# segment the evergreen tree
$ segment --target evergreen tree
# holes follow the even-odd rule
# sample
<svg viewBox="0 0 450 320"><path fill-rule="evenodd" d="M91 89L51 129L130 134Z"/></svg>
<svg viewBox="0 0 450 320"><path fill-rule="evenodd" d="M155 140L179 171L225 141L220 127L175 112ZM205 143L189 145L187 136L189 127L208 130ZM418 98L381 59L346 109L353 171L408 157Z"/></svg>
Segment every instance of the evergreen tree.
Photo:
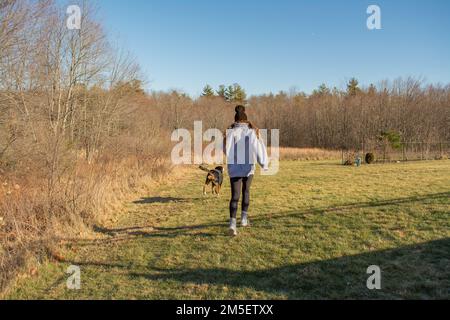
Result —
<svg viewBox="0 0 450 320"><path fill-rule="evenodd" d="M402 141L401 143L402 138L400 133L396 131L391 130L389 131L384 131L378 136L378 140L384 144L388 145L394 149L399 150L402 146Z"/></svg>
<svg viewBox="0 0 450 320"><path fill-rule="evenodd" d="M213 97L215 95L214 92L213 88L209 85L206 85L203 90L202 95L202 97Z"/></svg>
<svg viewBox="0 0 450 320"><path fill-rule="evenodd" d="M347 86L347 94L350 96L354 96L358 94L361 91L359 87L359 83L357 79L355 78L351 78Z"/></svg>
<svg viewBox="0 0 450 320"><path fill-rule="evenodd" d="M245 90L238 84L234 84L233 87L234 99L233 101L242 103L246 101L247 96Z"/></svg>
<svg viewBox="0 0 450 320"><path fill-rule="evenodd" d="M220 85L219 88L216 93L217 93L218 96L223 98L226 99L227 97L227 90L225 86L224 85Z"/></svg>
<svg viewBox="0 0 450 320"><path fill-rule="evenodd" d="M247 98L247 95L245 91L239 84L236 83L227 87L223 85L220 86L218 92L217 90L217 95L225 99L226 101L231 102L245 102Z"/></svg>
<svg viewBox="0 0 450 320"><path fill-rule="evenodd" d="M313 91L313 95L326 95L330 94L330 90L324 83L320 85L318 89L316 89Z"/></svg>
<svg viewBox="0 0 450 320"><path fill-rule="evenodd" d="M230 102L236 101L235 100L235 93L234 86L231 85L226 88L226 92L225 99Z"/></svg>

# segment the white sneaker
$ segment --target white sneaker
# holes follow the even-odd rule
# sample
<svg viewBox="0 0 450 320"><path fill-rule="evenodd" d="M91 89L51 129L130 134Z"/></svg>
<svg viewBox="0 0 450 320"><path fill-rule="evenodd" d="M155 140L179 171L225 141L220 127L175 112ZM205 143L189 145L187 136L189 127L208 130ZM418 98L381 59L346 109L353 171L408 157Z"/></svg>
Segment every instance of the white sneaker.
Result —
<svg viewBox="0 0 450 320"><path fill-rule="evenodd" d="M247 212L242 212L241 221L241 226L244 227L248 227L249 225L248 216Z"/></svg>
<svg viewBox="0 0 450 320"><path fill-rule="evenodd" d="M232 236L237 236L237 223L235 218L232 218L231 220L230 218L229 235Z"/></svg>

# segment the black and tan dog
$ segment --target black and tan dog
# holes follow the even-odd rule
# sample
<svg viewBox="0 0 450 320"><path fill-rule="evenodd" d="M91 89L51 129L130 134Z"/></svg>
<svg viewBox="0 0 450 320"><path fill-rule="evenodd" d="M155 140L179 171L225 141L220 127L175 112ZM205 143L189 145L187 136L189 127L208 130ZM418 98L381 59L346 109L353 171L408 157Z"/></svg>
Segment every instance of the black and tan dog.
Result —
<svg viewBox="0 0 450 320"><path fill-rule="evenodd" d="M207 194L206 189L209 184L211 184L212 188L212 194L219 196L220 194L221 189L223 181L223 174L224 170L222 166L219 166L214 169L210 170L204 166L202 164L199 168L204 171L208 172L203 190L203 194L205 195Z"/></svg>

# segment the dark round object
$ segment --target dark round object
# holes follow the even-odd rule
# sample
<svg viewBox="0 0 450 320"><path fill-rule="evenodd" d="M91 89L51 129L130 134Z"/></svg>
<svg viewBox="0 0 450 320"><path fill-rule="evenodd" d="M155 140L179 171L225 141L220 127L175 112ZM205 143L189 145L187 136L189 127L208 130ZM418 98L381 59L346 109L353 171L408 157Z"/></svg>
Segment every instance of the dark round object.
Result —
<svg viewBox="0 0 450 320"><path fill-rule="evenodd" d="M365 162L368 164L372 164L375 160L375 155L372 153L367 153L365 157Z"/></svg>

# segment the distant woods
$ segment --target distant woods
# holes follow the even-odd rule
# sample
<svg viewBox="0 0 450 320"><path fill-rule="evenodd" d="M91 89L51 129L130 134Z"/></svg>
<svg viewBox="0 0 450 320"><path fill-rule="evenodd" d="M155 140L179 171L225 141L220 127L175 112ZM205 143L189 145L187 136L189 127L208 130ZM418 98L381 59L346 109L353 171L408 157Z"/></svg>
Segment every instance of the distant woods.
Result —
<svg viewBox="0 0 450 320"><path fill-rule="evenodd" d="M12 164L25 152L28 158L40 158L45 150L45 166L51 175L64 168L58 165L68 150L77 150L89 163L109 152L109 148L118 149L122 140L124 149L153 151L148 146L161 141L167 142L171 131L178 128L191 128L194 120L203 120L204 128L214 127L224 130L232 122L235 103L246 104L252 121L261 128L280 128L282 147L308 147L334 149L359 149L382 144L382 134L389 132L397 134L401 143L448 143L450 139L450 85L430 85L413 78L382 82L363 88L356 79L350 79L344 91L322 84L310 94L292 91L248 97L244 88L237 83L214 88L206 84L200 97L195 99L179 91L145 93L139 66L126 51L111 45L95 17L95 10L86 5L82 6L82 30L67 30L65 11L50 0L42 1L10 0L1 2L0 21L0 162ZM139 143L146 143L144 149Z"/></svg>
<svg viewBox="0 0 450 320"><path fill-rule="evenodd" d="M216 88L206 85L200 97L193 98L179 91L146 93L138 65L126 51L112 46L95 17L95 11L87 5L82 6L82 30L67 30L65 11L50 0L43 1L9 0L1 2L0 21L0 162L10 167L24 162L24 156L35 165L40 164L53 182L65 166L60 164L67 155L81 157L91 164L104 155L130 153L161 155L152 148L169 142L171 131L178 128L192 128L194 120L203 120L203 127L225 129L232 123L235 104L247 104L250 118L259 128L280 129L281 146L335 149L369 149L385 144L384 134L398 135L398 143L448 143L450 139L450 85L431 85L412 78L385 81L366 87L361 86L356 79L350 79L344 90L321 85L310 94L293 91L267 94L249 97L240 84L222 85Z"/></svg>
<svg viewBox="0 0 450 320"><path fill-rule="evenodd" d="M351 78L344 91L329 87L325 84L321 85L309 95L301 92L280 92L276 94L268 94L239 99L235 99L233 95L229 95L227 87L221 85L216 91L208 85L204 89L201 98L189 101L193 112L189 112L190 122L194 119L204 119L206 127L220 123L223 129L232 118L229 111L235 102L246 103L251 120L261 128L276 128L280 129L282 147L311 147L331 149L358 150L379 148L386 144L386 136L394 141L389 145L394 148L400 148L402 144L450 144L450 86L425 84L422 80L411 78L382 81L376 85L372 84L367 87L362 87L356 78ZM246 97L245 91L240 85L234 85L238 92L244 92L238 97ZM195 106L199 107L203 106L206 112L196 113ZM212 114L225 120L215 119L213 124L210 120Z"/></svg>

